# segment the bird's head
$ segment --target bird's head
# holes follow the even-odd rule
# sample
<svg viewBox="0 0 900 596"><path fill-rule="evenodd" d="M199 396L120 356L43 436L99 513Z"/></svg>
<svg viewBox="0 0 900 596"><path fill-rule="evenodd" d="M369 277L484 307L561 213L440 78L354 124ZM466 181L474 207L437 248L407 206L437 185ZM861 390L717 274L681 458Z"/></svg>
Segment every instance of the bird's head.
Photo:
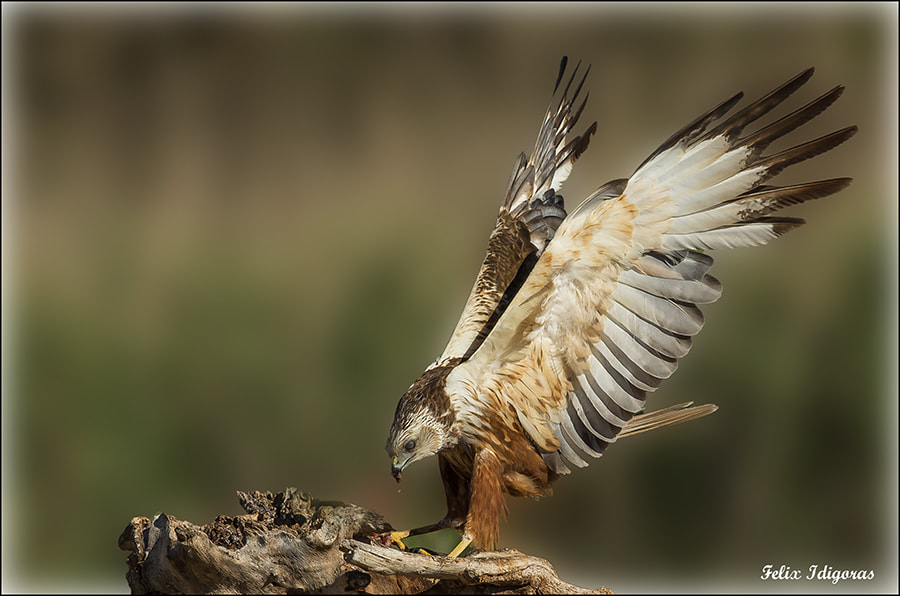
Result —
<svg viewBox="0 0 900 596"><path fill-rule="evenodd" d="M405 418L403 424L393 424L386 446L388 454L391 458L391 471L396 480L400 481L402 472L410 463L438 453L445 445L446 431L434 416L423 407L410 418Z"/></svg>
<svg viewBox="0 0 900 596"><path fill-rule="evenodd" d="M391 459L391 470L395 479L400 483L402 471L411 463L436 454L452 445L451 428L454 416L444 389L444 381L449 370L440 370L430 369L414 383L399 401L386 446L387 453Z"/></svg>

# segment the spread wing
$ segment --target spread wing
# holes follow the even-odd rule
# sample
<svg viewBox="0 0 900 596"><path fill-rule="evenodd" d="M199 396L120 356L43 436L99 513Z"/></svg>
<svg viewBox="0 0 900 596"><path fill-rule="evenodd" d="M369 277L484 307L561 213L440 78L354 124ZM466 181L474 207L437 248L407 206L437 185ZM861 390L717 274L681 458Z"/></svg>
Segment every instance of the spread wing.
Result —
<svg viewBox="0 0 900 596"><path fill-rule="evenodd" d="M697 305L716 301L722 289L718 281L708 273L713 261L704 250L762 245L803 223L800 219L772 217L768 214L787 206L830 195L846 187L851 180L842 178L782 187L766 186L765 182L789 166L834 148L856 132L853 126L768 156L762 155L770 143L818 115L843 92L840 86L775 122L743 136L744 128L777 106L812 77L810 68L758 101L726 118L743 95L736 95L690 123L660 146L628 180L614 181L595 192L564 220L526 279L480 347L448 375L447 390L456 408L467 418L470 432L476 433L495 417L513 416L554 471L567 474L570 466L585 467L587 456L598 457L616 438L660 425L653 414L640 415L647 395L673 372L705 322ZM681 416L677 410L660 414L663 419Z"/></svg>
<svg viewBox="0 0 900 596"><path fill-rule="evenodd" d="M584 133L568 141L567 137L578 121L587 99L586 95L580 105L575 107L589 67L573 90L572 86L581 63L573 71L555 106L551 103L543 120L533 152L528 159L522 152L515 163L495 227L490 238L486 257L449 343L434 365L439 365L455 359L467 359L481 344L530 272L566 215L562 197L557 193L571 170L573 163L584 152L596 127L596 122L590 125ZM565 70L567 59L563 58L554 91L556 95Z"/></svg>

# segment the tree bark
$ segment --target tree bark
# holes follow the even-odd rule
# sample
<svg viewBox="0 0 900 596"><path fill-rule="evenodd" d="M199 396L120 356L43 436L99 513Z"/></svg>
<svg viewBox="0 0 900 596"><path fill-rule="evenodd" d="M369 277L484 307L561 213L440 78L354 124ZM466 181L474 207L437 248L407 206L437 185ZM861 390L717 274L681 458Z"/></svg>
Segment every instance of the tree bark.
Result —
<svg viewBox="0 0 900 596"><path fill-rule="evenodd" d="M212 523L199 527L161 512L156 518L134 517L119 538L120 549L130 552L126 579L133 594L161 593L170 594L200 593L209 594L263 593L267 594L318 593L418 594L425 593L554 594L583 594L612 593L606 589L588 590L561 581L549 562L511 549L500 551L475 551L465 557L452 559L444 556L388 548L388 534L393 528L378 514L353 504L319 501L291 487L277 494L267 492L237 493L246 515L216 517Z"/></svg>

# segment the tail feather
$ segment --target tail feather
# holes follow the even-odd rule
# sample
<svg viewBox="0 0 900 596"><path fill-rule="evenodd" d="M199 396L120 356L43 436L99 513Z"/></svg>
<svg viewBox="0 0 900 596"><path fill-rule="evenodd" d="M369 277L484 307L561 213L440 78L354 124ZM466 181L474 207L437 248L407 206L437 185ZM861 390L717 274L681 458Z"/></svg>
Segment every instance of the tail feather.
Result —
<svg viewBox="0 0 900 596"><path fill-rule="evenodd" d="M694 407L692 402L687 402L666 408L634 416L622 430L616 438L622 438L655 429L700 418L716 411L719 407L711 403Z"/></svg>

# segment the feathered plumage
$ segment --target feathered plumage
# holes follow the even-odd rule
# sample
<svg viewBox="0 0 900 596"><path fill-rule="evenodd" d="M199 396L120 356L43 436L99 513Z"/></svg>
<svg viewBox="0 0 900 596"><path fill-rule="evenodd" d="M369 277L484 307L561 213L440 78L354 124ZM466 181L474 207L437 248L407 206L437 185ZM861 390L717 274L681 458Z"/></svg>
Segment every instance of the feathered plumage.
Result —
<svg viewBox="0 0 900 596"><path fill-rule="evenodd" d="M716 301L722 285L708 273L713 263L706 250L762 245L803 223L801 219L769 216L784 207L831 195L849 185L848 177L780 187L763 185L785 168L834 148L857 132L854 126L767 156L766 147L822 112L842 94L839 86L771 124L744 136L745 128L774 109L809 80L814 69L808 69L759 100L727 117L743 96L739 93L702 115L670 137L642 163L631 177L604 184L567 215L559 192L572 167L587 148L597 123L570 139L588 98L580 98L589 68L579 79L577 65L561 92L565 59L554 92L560 97L546 112L532 156L518 156L484 261L459 322L441 356L400 399L387 446L396 479L409 463L437 453L447 496L448 514L442 521L410 532L414 534L446 527L460 528L464 537L454 556L472 541L488 549L496 544L505 494L536 497L550 493L551 481L599 456L618 438L706 415L716 407L685 404L644 414L646 396L674 372L705 322L699 305Z"/></svg>

